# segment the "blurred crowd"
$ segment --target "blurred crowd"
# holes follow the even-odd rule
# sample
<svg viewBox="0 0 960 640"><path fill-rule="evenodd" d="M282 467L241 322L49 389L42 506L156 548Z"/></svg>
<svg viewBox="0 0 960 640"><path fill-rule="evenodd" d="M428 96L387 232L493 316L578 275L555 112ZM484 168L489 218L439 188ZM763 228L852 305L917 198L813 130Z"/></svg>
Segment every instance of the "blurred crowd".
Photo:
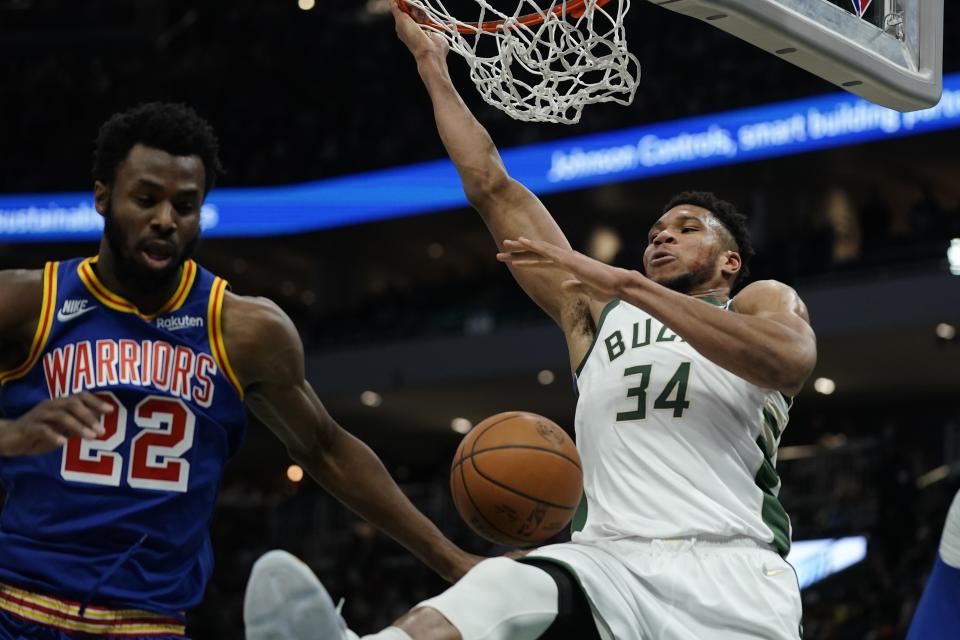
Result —
<svg viewBox="0 0 960 640"><path fill-rule="evenodd" d="M8 152L0 156L2 191L23 192L88 188L91 143L97 126L112 113L147 99L180 100L195 106L220 132L228 174L224 185L256 185L290 183L440 157L443 149L433 132L432 116L412 60L394 36L385 0L324 4L302 12L294 0L264 3L253 0L196 2L145 0L127 4L100 0L65 5L51 0L0 0L0 76L3 80L0 107L0 136ZM575 133L585 133L724 110L834 91L835 87L715 29L645 3L634 3L626 22L629 46L644 68L642 83L633 106L599 105L587 109ZM510 146L571 135L571 127L519 123L477 100L471 102L499 145ZM463 91L471 90L464 63L452 59L450 66ZM960 68L958 53L946 48L945 70ZM947 11L946 33L957 26L958 17Z"/></svg>

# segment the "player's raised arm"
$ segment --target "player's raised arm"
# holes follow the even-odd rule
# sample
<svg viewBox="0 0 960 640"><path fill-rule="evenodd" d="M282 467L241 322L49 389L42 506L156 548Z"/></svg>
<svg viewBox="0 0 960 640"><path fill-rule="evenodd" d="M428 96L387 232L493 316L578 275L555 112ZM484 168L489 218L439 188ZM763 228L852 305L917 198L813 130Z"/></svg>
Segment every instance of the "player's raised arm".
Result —
<svg viewBox="0 0 960 640"><path fill-rule="evenodd" d="M525 238L505 241L506 250L496 257L518 269L537 270L560 267L572 276L560 284L566 291L574 291L599 299L620 299L643 309L669 327L710 360L760 387L777 390L791 396L799 392L816 363L816 338L810 325L807 308L794 290L780 282L768 280L751 283L737 295L731 307L736 313L731 313L661 285L638 272L607 265L564 247Z"/></svg>
<svg viewBox="0 0 960 640"><path fill-rule="evenodd" d="M305 378L303 348L296 330L289 318L273 303L264 299L241 298L228 293L224 306L224 337L231 361L245 390L247 404L251 411L283 441L292 457L323 487L352 510L395 539L447 580L457 580L480 559L462 551L447 539L405 496L372 450L338 425L328 413Z"/></svg>
<svg viewBox="0 0 960 640"><path fill-rule="evenodd" d="M469 111L453 85L446 66L447 45L441 36L426 32L408 15L392 4L398 35L416 59L418 70L431 98L438 130L444 145L460 175L467 198L480 214L501 249L503 240L520 236L544 240L559 246L569 247L568 241L552 217L536 196L508 175L496 147L488 133ZM566 276L560 271L519 271L511 268L513 275L527 294L564 329L569 338L588 310L588 299L582 296L564 293L558 285Z"/></svg>

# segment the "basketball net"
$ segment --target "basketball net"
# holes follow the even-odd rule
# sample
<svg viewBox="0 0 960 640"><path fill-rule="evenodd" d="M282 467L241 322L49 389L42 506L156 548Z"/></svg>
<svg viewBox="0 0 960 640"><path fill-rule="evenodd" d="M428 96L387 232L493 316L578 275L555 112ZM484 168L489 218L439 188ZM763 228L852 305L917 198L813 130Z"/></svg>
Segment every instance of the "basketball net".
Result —
<svg viewBox="0 0 960 640"><path fill-rule="evenodd" d="M464 22L449 14L441 0L405 0L405 10L415 16L422 27L442 34L453 50L468 62L471 78L484 100L517 120L571 124L579 122L584 105L612 101L626 106L632 102L640 76L639 61L627 50L623 20L629 8L628 0L521 0L512 16L501 12L484 0L476 0L481 12L476 22Z"/></svg>

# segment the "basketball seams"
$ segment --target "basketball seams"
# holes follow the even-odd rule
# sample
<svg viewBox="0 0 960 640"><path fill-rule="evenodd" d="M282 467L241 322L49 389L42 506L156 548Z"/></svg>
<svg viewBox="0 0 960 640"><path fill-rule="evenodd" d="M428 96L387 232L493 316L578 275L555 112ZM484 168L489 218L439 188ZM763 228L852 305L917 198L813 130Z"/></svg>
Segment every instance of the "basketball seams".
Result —
<svg viewBox="0 0 960 640"><path fill-rule="evenodd" d="M482 472L477 465L475 456L470 457L473 468L478 475L492 484L526 499L530 500L537 504L542 504L554 508L570 510L575 510L577 505L572 506L553 503L531 496L496 480Z"/></svg>
<svg viewBox="0 0 960 640"><path fill-rule="evenodd" d="M468 484L465 478L464 465L460 463L460 479L467 498L470 502L474 509L475 513L494 530L498 532L502 535L514 541L518 541L523 545L529 545L531 542L513 535L503 530L488 519L486 515L482 511L475 501L472 495ZM474 464L475 471L477 469Z"/></svg>
<svg viewBox="0 0 960 640"><path fill-rule="evenodd" d="M470 457L472 457L476 452L477 441L486 433L496 426L523 414L523 412L511 412L498 420L484 427L482 431L478 432L471 442L471 446Z"/></svg>
<svg viewBox="0 0 960 640"><path fill-rule="evenodd" d="M454 464L458 464L467 459L471 459L478 455L486 452L507 449L524 449L541 451L565 459L577 468L582 473L581 465L575 460L566 454L551 449L530 445L511 444L507 445L500 445L486 448L472 452L469 456L464 456Z"/></svg>

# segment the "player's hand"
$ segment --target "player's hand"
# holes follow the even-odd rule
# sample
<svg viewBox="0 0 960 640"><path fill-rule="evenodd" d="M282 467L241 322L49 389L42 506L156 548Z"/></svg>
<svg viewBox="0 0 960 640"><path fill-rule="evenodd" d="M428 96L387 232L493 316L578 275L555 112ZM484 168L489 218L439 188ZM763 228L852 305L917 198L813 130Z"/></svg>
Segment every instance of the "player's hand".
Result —
<svg viewBox="0 0 960 640"><path fill-rule="evenodd" d="M0 423L0 456L12 456L44 454L62 447L70 437L79 437L87 439L96 439L104 433L100 417L114 410L112 406L88 392L83 392L76 395L49 400L41 403L17 419Z"/></svg>
<svg viewBox="0 0 960 640"><path fill-rule="evenodd" d="M400 8L399 4L405 0L390 0L390 6L395 22L397 35L418 61L422 59L432 57L441 61L445 60L449 48L445 39L439 34L421 26L421 24L431 24L427 16L415 8L404 4L405 10Z"/></svg>
<svg viewBox="0 0 960 640"><path fill-rule="evenodd" d="M620 297L624 289L641 276L636 272L614 267L588 257L578 252L542 241L529 239L521 237L517 240L505 240L503 245L504 251L497 254L497 260L519 268L558 268L571 274L571 278L561 282L561 288L566 292L587 295L601 303Z"/></svg>

